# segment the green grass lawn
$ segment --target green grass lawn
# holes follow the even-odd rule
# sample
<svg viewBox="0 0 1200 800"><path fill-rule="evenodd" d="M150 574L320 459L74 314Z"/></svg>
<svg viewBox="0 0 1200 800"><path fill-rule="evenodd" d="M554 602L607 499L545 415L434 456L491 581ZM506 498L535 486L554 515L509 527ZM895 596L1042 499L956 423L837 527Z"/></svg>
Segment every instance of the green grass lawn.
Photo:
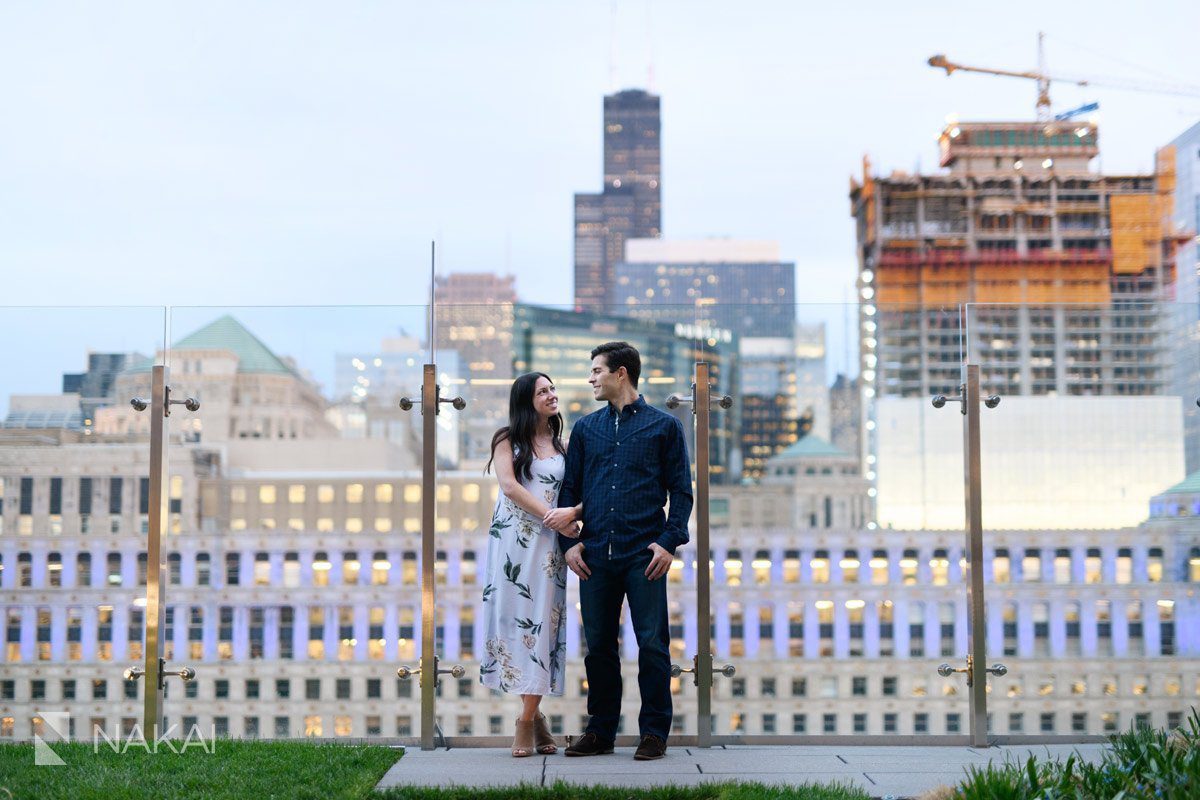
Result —
<svg viewBox="0 0 1200 800"><path fill-rule="evenodd" d="M171 800L191 798L210 800L261 798L365 798L400 755L400 751L380 746L352 746L306 742L218 740L211 754L193 747L177 755L163 748L155 755L134 748L118 754L102 744L96 753L90 743L53 744L53 751L66 762L64 766L35 766L33 744L0 744L0 800L7 800L6 789L14 800L74 800L78 798L102 798L106 800Z"/></svg>
<svg viewBox="0 0 1200 800"><path fill-rule="evenodd" d="M33 744L0 744L0 800L85 800L96 797L105 800L203 800L291 798L376 798L387 800L628 800L632 797L654 800L867 800L869 795L859 790L833 786L776 787L757 784L722 784L644 789L558 785L542 788L452 789L397 787L376 794L372 789L400 756L399 751L380 746L353 746L310 742L218 740L212 754L194 747L177 754L162 748L156 755L133 749L119 754L102 745L96 753L90 743L53 744L53 751L66 762L64 766L35 766Z"/></svg>

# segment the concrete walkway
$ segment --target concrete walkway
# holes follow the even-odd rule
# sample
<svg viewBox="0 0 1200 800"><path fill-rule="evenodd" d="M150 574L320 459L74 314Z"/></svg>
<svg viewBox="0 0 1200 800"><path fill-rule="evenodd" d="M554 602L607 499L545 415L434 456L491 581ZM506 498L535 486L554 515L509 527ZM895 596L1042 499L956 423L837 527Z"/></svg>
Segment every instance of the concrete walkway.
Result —
<svg viewBox="0 0 1200 800"><path fill-rule="evenodd" d="M940 785L960 783L970 766L985 767L989 762L1022 761L1031 753L1042 759L1066 758L1072 752L1089 761L1099 761L1107 745L1084 744L1076 745L1010 746L976 749L961 747L897 746L738 746L707 749L672 747L662 761L634 762L632 748L617 748L613 755L569 759L561 755L513 759L507 749L477 748L425 751L408 747L405 756L386 773L377 788L400 786L468 786L473 787L550 786L559 781L570 784L643 787L735 781L771 784L838 783L859 787L875 798L911 798Z"/></svg>

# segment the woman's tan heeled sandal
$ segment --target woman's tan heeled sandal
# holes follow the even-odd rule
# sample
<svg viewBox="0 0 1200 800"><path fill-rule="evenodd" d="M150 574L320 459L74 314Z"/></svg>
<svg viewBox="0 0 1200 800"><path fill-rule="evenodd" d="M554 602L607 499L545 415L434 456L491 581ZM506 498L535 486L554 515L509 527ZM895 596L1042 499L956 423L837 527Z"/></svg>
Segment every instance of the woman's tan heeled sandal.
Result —
<svg viewBox="0 0 1200 800"><path fill-rule="evenodd" d="M516 722L516 732L511 750L512 756L517 758L530 756L534 754L535 726L535 721L523 721L519 719Z"/></svg>
<svg viewBox="0 0 1200 800"><path fill-rule="evenodd" d="M554 739L549 729L547 719L544 714L540 714L534 721L534 734L536 747L538 754L549 755L556 754L558 749Z"/></svg>

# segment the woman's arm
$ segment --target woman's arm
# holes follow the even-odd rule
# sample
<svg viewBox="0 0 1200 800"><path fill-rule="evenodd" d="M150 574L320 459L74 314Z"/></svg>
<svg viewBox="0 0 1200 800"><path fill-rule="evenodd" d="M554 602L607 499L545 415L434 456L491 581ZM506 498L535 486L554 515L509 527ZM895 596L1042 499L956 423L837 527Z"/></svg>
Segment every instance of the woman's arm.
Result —
<svg viewBox="0 0 1200 800"><path fill-rule="evenodd" d="M511 442L507 439L497 444L495 451L494 465L499 485L504 494L526 512L540 520L544 519L550 510L548 504L543 500L538 499L517 480L514 470Z"/></svg>

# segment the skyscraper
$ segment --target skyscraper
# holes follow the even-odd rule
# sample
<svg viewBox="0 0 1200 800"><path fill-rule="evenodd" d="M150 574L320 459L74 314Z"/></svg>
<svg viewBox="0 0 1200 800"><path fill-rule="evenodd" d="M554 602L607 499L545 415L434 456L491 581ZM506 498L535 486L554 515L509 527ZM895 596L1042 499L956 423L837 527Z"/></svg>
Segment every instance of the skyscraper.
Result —
<svg viewBox="0 0 1200 800"><path fill-rule="evenodd" d="M600 193L579 194L575 195L575 305L581 307L607 304L609 287L613 284L615 267L624 257L624 241L629 238L658 238L661 234L661 193L660 98L642 90L625 90L604 98L604 187Z"/></svg>

